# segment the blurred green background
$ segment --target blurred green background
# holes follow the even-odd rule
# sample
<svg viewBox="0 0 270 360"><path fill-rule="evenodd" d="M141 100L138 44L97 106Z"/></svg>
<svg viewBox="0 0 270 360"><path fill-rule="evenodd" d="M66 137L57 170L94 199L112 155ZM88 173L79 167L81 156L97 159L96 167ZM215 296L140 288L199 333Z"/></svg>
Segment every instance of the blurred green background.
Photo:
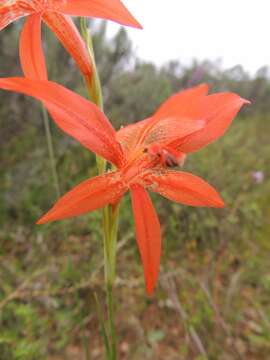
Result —
<svg viewBox="0 0 270 360"><path fill-rule="evenodd" d="M251 78L240 65L225 71L216 63L206 61L185 66L178 62L171 62L160 68L136 58L126 32L122 29L109 41L106 35L106 25L102 23L95 31L94 44L104 93L106 113L116 128L147 117L172 93L202 82L210 83L212 91L234 91L252 101L252 105L244 109L225 136L219 141L188 157L185 168L214 185L221 193L226 202L226 208L221 210L203 208L199 209L174 204L158 196L152 196L160 218L163 234L163 252L159 285L152 299L145 296L142 268L135 240L129 196L122 202L117 269L118 274L115 294L120 359L213 360L247 359L268 360L270 351L270 268L269 261L270 239L269 206L270 182L269 178L270 148L270 91L269 68L263 67ZM38 226L34 223L54 202L56 197L51 175L40 104L22 95L1 91L0 104L1 145L0 162L0 360L56 360L103 359L102 342L98 329L98 322L93 294L97 293L101 303L104 299L102 236L100 212L45 226ZM82 180L96 173L94 156L59 130L51 123L62 194ZM86 96L83 82L74 64L49 31L44 31L49 77ZM18 22L0 33L0 76L17 76L21 74L18 62L18 34L21 26Z"/></svg>

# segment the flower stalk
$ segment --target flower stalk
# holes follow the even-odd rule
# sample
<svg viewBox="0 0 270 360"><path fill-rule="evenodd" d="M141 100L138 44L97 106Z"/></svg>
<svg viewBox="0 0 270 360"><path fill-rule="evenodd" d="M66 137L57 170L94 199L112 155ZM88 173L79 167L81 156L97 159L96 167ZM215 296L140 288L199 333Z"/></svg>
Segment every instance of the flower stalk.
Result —
<svg viewBox="0 0 270 360"><path fill-rule="evenodd" d="M118 227L119 204L115 205L109 205L102 209L103 225L104 260L104 272L106 288L106 292L108 319L108 333L107 333L103 323L101 324L102 332L107 358L109 360L117 360L117 353L116 334L114 322L114 308L113 289L116 271L116 247ZM81 18L80 27L81 25L81 32L86 44L87 50L91 59L92 65L92 76L90 81L86 81L86 84L90 98L103 112L103 97L100 79L96 64L93 43L85 18ZM106 171L107 163L103 158L96 156L96 161L98 173L99 175L103 175Z"/></svg>

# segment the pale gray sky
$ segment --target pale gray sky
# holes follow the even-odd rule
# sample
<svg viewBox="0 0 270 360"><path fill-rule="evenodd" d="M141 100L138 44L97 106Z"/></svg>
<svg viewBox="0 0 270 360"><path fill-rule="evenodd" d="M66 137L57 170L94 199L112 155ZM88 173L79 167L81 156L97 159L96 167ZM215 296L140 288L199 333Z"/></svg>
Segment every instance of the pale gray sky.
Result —
<svg viewBox="0 0 270 360"><path fill-rule="evenodd" d="M270 0L151 0L122 0L144 27L143 31L128 29L129 36L133 41L137 55L143 59L150 60L160 64L172 59L178 59L187 64L193 57L202 60L206 59L215 60L221 58L224 68L232 67L237 64L242 64L252 75L260 67L266 64L270 65ZM112 31L118 25L112 25Z"/></svg>

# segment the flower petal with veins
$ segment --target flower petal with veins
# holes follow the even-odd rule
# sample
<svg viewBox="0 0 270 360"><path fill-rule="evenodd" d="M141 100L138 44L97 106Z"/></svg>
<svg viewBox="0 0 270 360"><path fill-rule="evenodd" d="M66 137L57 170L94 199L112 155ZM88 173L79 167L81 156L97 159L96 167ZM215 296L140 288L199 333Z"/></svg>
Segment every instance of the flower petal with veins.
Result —
<svg viewBox="0 0 270 360"><path fill-rule="evenodd" d="M0 31L13 22L24 16L29 15L31 12L29 8L27 12L27 10L23 8L19 5L17 0L12 0L14 1L4 1L4 3L0 5Z"/></svg>
<svg viewBox="0 0 270 360"><path fill-rule="evenodd" d="M131 188L132 205L136 229L136 237L142 260L143 264L146 284L146 288L148 295L152 294L157 282L160 264L161 246L161 232L158 217L149 196L144 188L138 185L132 185Z"/></svg>
<svg viewBox="0 0 270 360"><path fill-rule="evenodd" d="M87 148L108 160L115 165L120 166L123 160L122 150L115 137L115 131L104 113L94 104L88 101L84 98L60 85L50 81L42 81L23 78L2 78L0 81L0 88L25 94L42 101L49 110L58 126L64 131L76 139Z"/></svg>
<svg viewBox="0 0 270 360"><path fill-rule="evenodd" d="M47 80L47 73L41 39L41 14L31 14L26 20L23 27L20 38L20 60L21 64L24 74L27 78L34 79Z"/></svg>
<svg viewBox="0 0 270 360"><path fill-rule="evenodd" d="M189 135L182 141L177 142L173 142L172 146L176 147L180 151L186 153L193 152L198 150L212 142L215 141L224 134L239 111L244 104L249 104L250 102L233 93L219 93L210 95L201 100L196 110L198 115L203 117L206 121L205 127L200 130L199 131Z"/></svg>
<svg viewBox="0 0 270 360"><path fill-rule="evenodd" d="M205 84L203 84L193 88L182 91L172 96L162 104L158 110L150 117L144 120L128 126L124 127L117 132L117 138L126 153L129 153L141 144L141 145L161 142L165 145L175 140L183 138L187 133L191 134L194 132L203 128L205 124L204 119L199 117L194 117L190 115L190 108L199 101L199 99L206 96L209 87Z"/></svg>
<svg viewBox="0 0 270 360"><path fill-rule="evenodd" d="M166 170L160 170L149 172L147 174L143 179L151 191L156 192L165 197L173 201L187 205L199 207L203 206L210 207L218 207L216 208L224 207L224 203L220 196L214 188L202 179L190 173L174 171L165 169Z"/></svg>
<svg viewBox="0 0 270 360"><path fill-rule="evenodd" d="M102 176L98 176L85 181L75 187L58 200L51 210L50 210L36 223L41 224L76 216L98 209L116 201L122 196L127 189L123 184L119 171L114 173L108 173Z"/></svg>
<svg viewBox="0 0 270 360"><path fill-rule="evenodd" d="M87 83L91 83L92 74L93 72L92 65L92 61L86 48L85 43L82 38L77 28L70 17L66 15L61 14L57 12L50 12L48 11L43 14L43 20L54 33L65 48L71 55L78 65L82 74L86 78Z"/></svg>
<svg viewBox="0 0 270 360"><path fill-rule="evenodd" d="M138 22L131 14L120 0L75 0L67 0L61 7L60 5L59 11L69 15L78 16L84 17L83 16L99 18L111 20L121 24L126 25L137 28L142 28Z"/></svg>

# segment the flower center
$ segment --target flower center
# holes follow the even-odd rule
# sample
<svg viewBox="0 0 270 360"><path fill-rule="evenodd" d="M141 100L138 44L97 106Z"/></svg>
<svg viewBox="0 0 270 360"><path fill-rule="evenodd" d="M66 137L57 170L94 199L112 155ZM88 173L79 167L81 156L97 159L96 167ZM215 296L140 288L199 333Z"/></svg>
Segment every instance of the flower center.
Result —
<svg viewBox="0 0 270 360"><path fill-rule="evenodd" d="M159 144L152 144L144 149L144 152L148 154L152 159L156 159L159 165L166 168L167 167L171 168L172 167L182 166L183 165L183 161L186 155L180 152L179 152L172 148L172 149L167 146L163 146Z"/></svg>
<svg viewBox="0 0 270 360"><path fill-rule="evenodd" d="M145 170L154 167L157 161L154 159L150 158L148 154L146 154L142 148L139 149L131 153L127 160L126 164L121 168L121 171L124 175L126 182L131 182L136 179L136 177L143 173Z"/></svg>

